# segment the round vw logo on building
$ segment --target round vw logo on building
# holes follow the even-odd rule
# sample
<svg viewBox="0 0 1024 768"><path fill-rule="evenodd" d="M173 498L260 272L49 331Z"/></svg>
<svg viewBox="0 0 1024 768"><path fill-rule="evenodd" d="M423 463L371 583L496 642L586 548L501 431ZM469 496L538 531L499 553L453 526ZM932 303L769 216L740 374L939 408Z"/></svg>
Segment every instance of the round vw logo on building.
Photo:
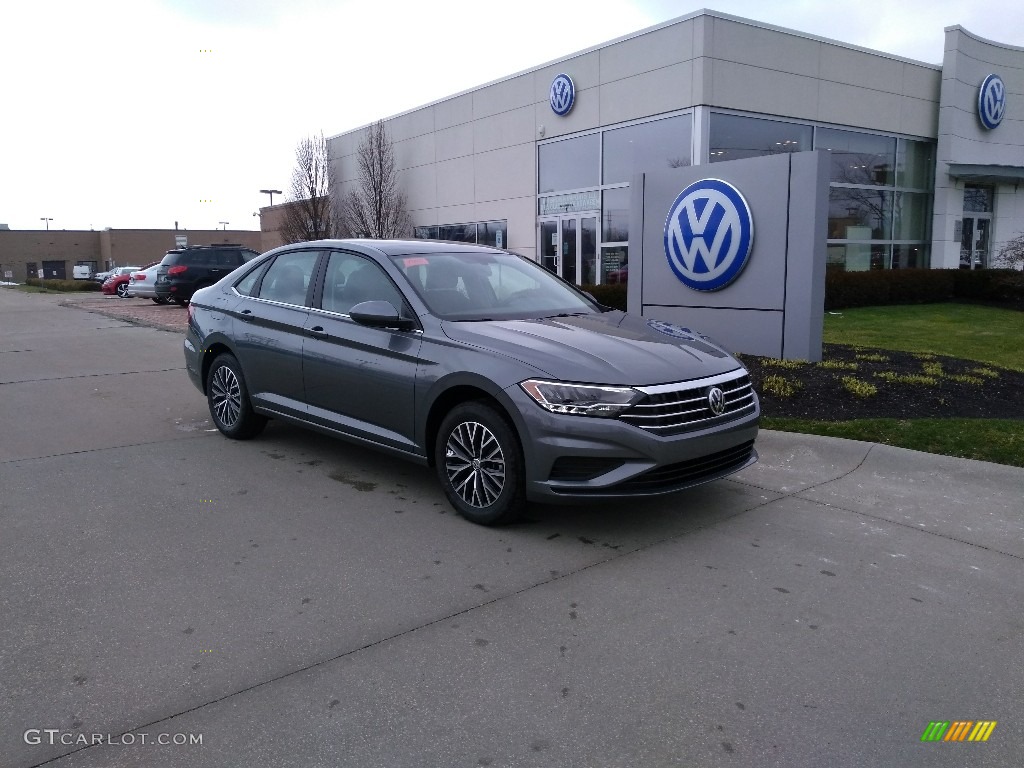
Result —
<svg viewBox="0 0 1024 768"><path fill-rule="evenodd" d="M575 93L575 89L573 81L567 74L562 73L557 75L551 84L549 98L551 108L558 116L563 116L569 113L574 105Z"/></svg>
<svg viewBox="0 0 1024 768"><path fill-rule="evenodd" d="M709 389L707 396L708 404L710 409L715 416L723 415L725 408L725 403L723 390L716 386L714 386Z"/></svg>
<svg viewBox="0 0 1024 768"><path fill-rule="evenodd" d="M746 264L753 244L753 220L748 204L738 190L726 182L715 179L705 179L691 184L682 191L671 206L664 228L664 246L669 265L680 281L692 289L704 291L718 291L736 279Z"/></svg>
<svg viewBox="0 0 1024 768"><path fill-rule="evenodd" d="M985 128L994 130L1001 122L1005 113L1006 101L1006 91L1005 84L997 74L989 74L980 86L978 101L978 115Z"/></svg>

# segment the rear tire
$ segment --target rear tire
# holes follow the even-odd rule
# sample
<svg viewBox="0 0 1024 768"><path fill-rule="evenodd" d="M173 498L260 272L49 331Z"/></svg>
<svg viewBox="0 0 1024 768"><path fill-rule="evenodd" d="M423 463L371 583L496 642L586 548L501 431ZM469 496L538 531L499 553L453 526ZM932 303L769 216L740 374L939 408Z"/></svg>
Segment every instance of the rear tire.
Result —
<svg viewBox="0 0 1024 768"><path fill-rule="evenodd" d="M258 414L253 410L239 362L231 354L223 353L216 358L209 369L207 379L207 397L211 417L218 430L227 437L240 440L249 439L259 434L265 427L267 418Z"/></svg>
<svg viewBox="0 0 1024 768"><path fill-rule="evenodd" d="M117 286L116 290L116 294L121 298L129 298L128 293L129 287L127 283L122 283Z"/></svg>
<svg viewBox="0 0 1024 768"><path fill-rule="evenodd" d="M440 483L450 503L468 521L487 526L510 523L522 516L526 508L525 479L521 443L513 427L497 409L483 401L471 401L455 407L447 414L440 427L434 450L435 466Z"/></svg>

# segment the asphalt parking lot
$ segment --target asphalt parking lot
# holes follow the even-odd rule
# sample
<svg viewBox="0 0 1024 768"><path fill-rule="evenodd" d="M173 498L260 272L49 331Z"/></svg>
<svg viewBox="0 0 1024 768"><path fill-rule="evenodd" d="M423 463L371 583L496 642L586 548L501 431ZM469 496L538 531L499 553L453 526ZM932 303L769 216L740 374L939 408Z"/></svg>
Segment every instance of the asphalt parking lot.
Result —
<svg viewBox="0 0 1024 768"><path fill-rule="evenodd" d="M184 375L180 335L60 305L61 297L0 291L0 767L137 766L1009 766L1024 752L1024 470L827 438L762 432L759 464L739 475L668 499L592 507L535 507L527 522L503 529L478 528L453 515L429 470L276 423L254 442L230 442L211 429L204 400ZM987 742L921 742L930 721L998 721Z"/></svg>

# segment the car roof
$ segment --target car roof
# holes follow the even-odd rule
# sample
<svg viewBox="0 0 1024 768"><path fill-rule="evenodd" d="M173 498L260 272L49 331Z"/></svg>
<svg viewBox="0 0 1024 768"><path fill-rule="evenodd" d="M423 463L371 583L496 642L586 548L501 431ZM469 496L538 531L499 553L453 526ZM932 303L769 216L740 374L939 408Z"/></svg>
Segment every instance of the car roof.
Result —
<svg viewBox="0 0 1024 768"><path fill-rule="evenodd" d="M489 246L467 243L417 239L331 239L298 243L283 247L290 249L309 247L322 247L373 249L387 256L418 254L445 253L482 253L507 254L507 251Z"/></svg>

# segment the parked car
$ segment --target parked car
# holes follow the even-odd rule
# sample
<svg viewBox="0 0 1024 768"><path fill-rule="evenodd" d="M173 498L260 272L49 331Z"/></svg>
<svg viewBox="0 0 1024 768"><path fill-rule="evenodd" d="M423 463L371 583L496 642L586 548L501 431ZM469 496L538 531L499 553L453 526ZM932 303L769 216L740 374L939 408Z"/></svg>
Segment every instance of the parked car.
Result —
<svg viewBox="0 0 1024 768"><path fill-rule="evenodd" d="M187 374L207 398L213 422L226 437L241 439L257 436L269 418L281 419L433 466L450 502L466 519L483 524L505 523L522 514L528 499L550 503L666 494L728 475L755 463L760 405L743 364L709 338L687 328L610 309L528 259L494 248L443 241L311 241L277 248L192 298L184 347Z"/></svg>
<svg viewBox="0 0 1024 768"><path fill-rule="evenodd" d="M213 284L238 267L259 255L256 251L237 244L222 244L224 245L194 246L168 251L161 261L155 284L158 297L184 305L188 303L196 290Z"/></svg>
<svg viewBox="0 0 1024 768"><path fill-rule="evenodd" d="M108 295L115 294L122 298L127 298L128 283L131 277L132 272L140 270L138 266L131 267L120 267L112 270L110 274L104 281L101 287L102 292Z"/></svg>
<svg viewBox="0 0 1024 768"><path fill-rule="evenodd" d="M157 296L155 290L155 282L156 272L159 266L159 262L155 262L146 266L140 271L132 272L126 292L127 297L140 298L149 298L158 304L167 304L169 300Z"/></svg>
<svg viewBox="0 0 1024 768"><path fill-rule="evenodd" d="M105 271L99 272L93 274L90 279L91 279L101 284L112 274L113 270L109 270Z"/></svg>

